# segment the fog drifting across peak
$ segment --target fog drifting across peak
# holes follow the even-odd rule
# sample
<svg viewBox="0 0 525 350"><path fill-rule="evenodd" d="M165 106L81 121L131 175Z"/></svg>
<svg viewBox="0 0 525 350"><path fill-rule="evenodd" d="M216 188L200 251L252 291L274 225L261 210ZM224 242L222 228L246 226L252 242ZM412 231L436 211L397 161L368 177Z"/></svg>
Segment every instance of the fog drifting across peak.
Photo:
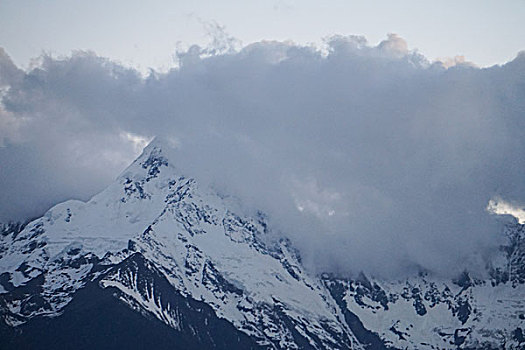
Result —
<svg viewBox="0 0 525 350"><path fill-rule="evenodd" d="M139 152L140 145L155 135L168 136L177 146L175 166L190 176L240 198L248 210L266 211L273 228L289 237L298 246L307 265L314 271L353 273L363 270L372 274L394 276L423 269L450 276L464 269L480 269L501 242L499 222L486 210L490 199L525 200L525 137L525 58L523 54L505 65L482 69L460 62L447 69L440 63L432 63L415 51L410 51L404 39L392 34L378 46L369 46L363 37L335 36L321 49L280 42L260 42L235 50L213 50L194 47L178 55L181 65L164 74L152 71L148 78L92 53L78 52L67 58L43 57L30 72L15 68L4 51L0 55L0 82L3 96L0 108L0 180L2 195L1 220L34 215L56 201L72 198L87 198L109 183Z"/></svg>

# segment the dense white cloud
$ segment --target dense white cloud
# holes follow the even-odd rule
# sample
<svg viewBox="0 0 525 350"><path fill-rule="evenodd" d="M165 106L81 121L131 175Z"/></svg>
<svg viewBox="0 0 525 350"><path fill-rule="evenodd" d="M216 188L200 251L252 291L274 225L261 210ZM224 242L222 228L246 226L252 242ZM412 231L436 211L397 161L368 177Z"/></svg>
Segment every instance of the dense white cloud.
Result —
<svg viewBox="0 0 525 350"><path fill-rule="evenodd" d="M489 202L487 209L490 213L493 213L499 215L507 215L514 219L518 221L518 223L524 225L525 223L525 206L520 204L506 201L499 198L492 198Z"/></svg>
<svg viewBox="0 0 525 350"><path fill-rule="evenodd" d="M499 224L487 210L488 201L495 197L519 201L525 200L525 137L525 58L523 54L505 65L482 69L460 63L446 70L442 63L431 63L416 52L408 50L406 42L394 34L377 46L369 46L363 37L332 37L322 49L280 42L259 42L234 51L226 47L231 40L221 40L218 50L194 46L178 55L180 66L166 73L151 72L148 77L91 53L79 52L61 59L44 56L32 70L25 72L13 66L6 53L0 52L0 83L4 86L0 110L1 220L36 215L54 202L72 197L87 198L112 180L137 153L138 146L155 135L171 136L178 146L176 163L181 172L212 184L219 190L240 197L246 209L266 211L275 229L285 233L300 249L306 262L312 269L345 273L365 270L371 273L393 275L422 268L445 275L482 266L501 241Z"/></svg>

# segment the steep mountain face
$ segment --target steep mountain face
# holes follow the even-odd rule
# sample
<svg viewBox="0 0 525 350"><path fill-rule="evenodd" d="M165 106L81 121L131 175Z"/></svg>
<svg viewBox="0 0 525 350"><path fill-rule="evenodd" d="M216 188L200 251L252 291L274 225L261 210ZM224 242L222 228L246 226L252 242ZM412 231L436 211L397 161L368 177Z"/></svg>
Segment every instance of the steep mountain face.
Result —
<svg viewBox="0 0 525 350"><path fill-rule="evenodd" d="M225 349L256 349L260 348L256 342L245 334L237 330L227 321L217 318L209 305L182 296L137 252L118 264L107 269L108 274L120 273L135 277L136 289L144 292L140 297L155 300L160 304L156 308L166 308L166 313L174 316L178 322L167 325L165 318L157 314L152 314L138 305L126 294L115 288L100 288L100 281L106 274L87 282L83 287L76 292L74 298L61 310L60 314L50 317L37 316L14 328L4 324L0 328L1 348L26 349L142 349L148 348L161 349L204 349L208 348Z"/></svg>
<svg viewBox="0 0 525 350"><path fill-rule="evenodd" d="M172 164L168 146L161 140L155 140L146 148L141 156L108 188L87 202L69 201L56 206L23 228L14 226L4 229L0 237L0 348L90 348L145 347L144 339L153 338L148 344L156 348L295 349L482 348L519 348L525 345L523 331L525 319L525 236L523 226L509 227L509 245L502 248L500 262L490 268L492 280L474 282L467 273L453 281L437 280L428 275L397 282L374 280L363 275L352 281L328 275L313 276L305 272L298 253L287 240L268 239L268 227L263 213L250 218L240 215L235 202L197 184L195 180L181 175Z"/></svg>

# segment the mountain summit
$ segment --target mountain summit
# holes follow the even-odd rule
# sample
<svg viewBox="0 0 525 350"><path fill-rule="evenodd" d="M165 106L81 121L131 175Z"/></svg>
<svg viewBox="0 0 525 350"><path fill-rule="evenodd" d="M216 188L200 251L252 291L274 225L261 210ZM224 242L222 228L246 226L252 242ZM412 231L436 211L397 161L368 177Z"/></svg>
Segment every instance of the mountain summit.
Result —
<svg viewBox="0 0 525 350"><path fill-rule="evenodd" d="M285 239L269 239L268 224L264 213L249 217L241 215L231 201L177 171L172 162L174 152L168 140L155 138L143 152L110 186L87 202L67 201L52 208L42 217L21 228L7 225L0 236L0 348L121 348L204 349L208 348L231 349L368 349L517 348L525 346L523 327L525 320L525 231L520 224L508 228L509 246L502 247L500 265L490 267L491 279L474 281L467 272L451 282L424 275L398 282L374 280L362 274L356 279L341 279L331 275L313 276L303 269L299 252Z"/></svg>

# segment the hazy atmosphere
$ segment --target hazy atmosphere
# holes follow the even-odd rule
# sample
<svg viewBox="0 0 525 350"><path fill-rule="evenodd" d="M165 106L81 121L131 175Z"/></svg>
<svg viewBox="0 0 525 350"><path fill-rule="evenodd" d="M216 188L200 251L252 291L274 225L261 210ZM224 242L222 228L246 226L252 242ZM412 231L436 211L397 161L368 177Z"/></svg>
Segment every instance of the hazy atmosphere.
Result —
<svg viewBox="0 0 525 350"><path fill-rule="evenodd" d="M315 271L354 272L395 275L422 269L447 275L483 267L502 241L501 222L488 212L489 200L504 201L512 212L525 204L525 136L525 55L513 46L502 56L495 57L488 42L478 49L488 54L483 58L455 57L454 49L443 44L447 52L434 55L439 45L420 50L408 38L416 32L389 34L396 28L382 29L382 39L367 41L367 31L318 33L310 40L252 36L239 39L219 22L204 20L205 39L188 37L188 42L165 56L172 61L157 57L158 67L149 68L154 60L133 61L84 44L64 52L51 48L51 53L21 52L12 43L0 51L0 222L25 219L39 215L55 203L71 198L87 199L112 181L139 153L154 136L165 136L176 146L174 163L181 173L241 199L248 212L258 210L266 212L274 230L290 238L300 250L307 265ZM280 1L273 10L294 12L294 3ZM513 4L523 12L522 1ZM473 37L465 46L479 41Z"/></svg>

